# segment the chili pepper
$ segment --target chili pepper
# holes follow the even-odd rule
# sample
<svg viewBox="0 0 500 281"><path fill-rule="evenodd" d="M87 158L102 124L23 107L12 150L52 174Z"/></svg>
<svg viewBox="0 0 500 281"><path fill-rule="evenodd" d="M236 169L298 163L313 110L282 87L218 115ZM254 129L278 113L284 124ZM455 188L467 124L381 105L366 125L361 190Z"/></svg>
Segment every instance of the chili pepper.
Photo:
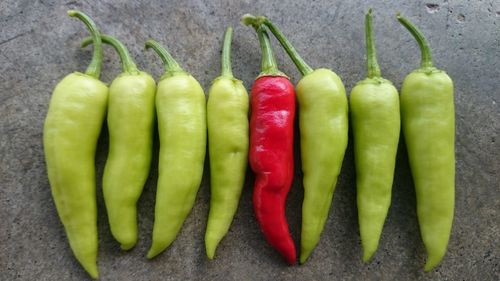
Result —
<svg viewBox="0 0 500 281"><path fill-rule="evenodd" d="M233 28L228 27L225 36L222 55L222 74L213 81L209 93L207 108L207 118L211 179L211 193L210 210L205 237L206 252L209 258L213 259L218 244L227 233L237 209L243 187L248 158L249 128L248 115L249 101L247 92L241 81L235 78L232 73L230 57Z"/></svg>
<svg viewBox="0 0 500 281"><path fill-rule="evenodd" d="M351 92L350 101L351 116L353 131L357 186L357 197L358 215L361 240L364 252L363 261L367 262L377 250L383 227L391 201L391 194L394 175L395 163L400 132L400 113L399 98L397 90L390 81L382 78L377 60L371 25L372 19L372 9L366 14L365 25L367 56L367 78L358 82Z"/></svg>
<svg viewBox="0 0 500 281"><path fill-rule="evenodd" d="M102 41L113 46L118 53L122 62L123 73L118 76L112 83L109 90L108 112L107 119L109 134L109 152L103 175L103 192L111 231L116 240L120 243L123 250L130 250L137 242L137 214L136 205L148 176L152 155L153 131L155 112L155 98L156 84L153 78L148 74L138 70L126 47L114 37L106 35L101 35ZM82 43L82 48L92 42L91 38L86 38Z"/></svg>
<svg viewBox="0 0 500 281"><path fill-rule="evenodd" d="M294 242L290 234L285 214L285 201L292 184L294 171L293 154L293 135L295 111L295 95L293 86L286 75L279 70L274 56L268 35L264 27L256 25L242 17L242 22L246 25L252 25L257 33L262 53L262 61L261 72L253 84L251 91L250 149L249 154L250 165L255 174L255 181L253 195L254 210L261 229L268 242L284 257L288 264L293 265L296 261L296 252Z"/></svg>
<svg viewBox="0 0 500 281"><path fill-rule="evenodd" d="M300 56L289 41L273 23L267 17L246 15L246 19L255 23L266 25L279 41L304 77L298 83L296 88L299 107L299 121L301 145L301 155L303 176L304 198L302 209L302 225L300 262L304 263L310 255L318 243L328 215L338 177L342 164L348 140L348 105L344 86L340 78L333 71L323 68L313 70Z"/></svg>
<svg viewBox="0 0 500 281"><path fill-rule="evenodd" d="M193 205L202 179L206 146L206 104L204 92L199 82L183 69L159 43L153 40L148 40L145 48L152 48L160 57L165 65L166 71L158 83L156 98L156 108L158 123L160 144L159 167L159 175L157 189L153 235L151 248L146 256L150 259L161 253L174 241Z"/></svg>
<svg viewBox="0 0 500 281"><path fill-rule="evenodd" d="M454 150L455 134L453 83L445 71L437 69L433 65L430 47L421 32L408 20L398 15L397 18L401 23L415 38L421 50L421 64L419 68L411 72L404 80L401 91L401 108L402 126L408 153L409 161L415 186L417 205L417 214L419 222L421 235L428 254L425 270L430 271L440 263L446 252L452 225L454 209L455 171L455 154Z"/></svg>
<svg viewBox="0 0 500 281"><path fill-rule="evenodd" d="M95 23L86 15L80 11L70 10L67 15L77 18L85 23L91 34L94 45L93 57L85 73L75 72L68 75L59 82L53 92L44 126L43 140L47 171L53 197L58 214L64 226L72 251L79 262L92 278L98 278L98 271L96 263L98 246L97 229L97 218L95 168L94 162L97 143L106 112L108 89L106 85L99 80L102 58L101 38Z"/></svg>

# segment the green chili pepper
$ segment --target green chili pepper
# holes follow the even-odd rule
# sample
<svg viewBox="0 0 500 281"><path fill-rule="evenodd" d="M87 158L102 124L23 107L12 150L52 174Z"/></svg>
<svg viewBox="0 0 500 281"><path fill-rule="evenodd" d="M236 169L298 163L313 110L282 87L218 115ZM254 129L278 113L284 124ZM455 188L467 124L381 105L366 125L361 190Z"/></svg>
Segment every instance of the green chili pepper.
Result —
<svg viewBox="0 0 500 281"><path fill-rule="evenodd" d="M455 139L453 83L450 77L443 71L438 69L433 66L430 48L422 33L411 23L406 19L398 15L398 19L410 32L415 38L421 50L421 66L406 77L402 85L401 94L401 108L402 126L408 153L409 160L416 191L417 211L421 235L428 254L425 270L430 271L440 263L446 252L451 230L454 210L455 168L455 160L454 143Z"/></svg>
<svg viewBox="0 0 500 281"><path fill-rule="evenodd" d="M350 106L353 131L357 186L357 200L360 234L364 253L362 258L366 262L371 258L377 249L384 224L391 201L391 194L394 175L395 163L400 132L400 113L399 98L397 90L390 81L382 78L376 56L376 49L373 41L371 24L372 17L371 10L366 14L365 25L367 56L367 78L357 83L350 94Z"/></svg>
<svg viewBox="0 0 500 281"><path fill-rule="evenodd" d="M111 231L116 240L120 243L123 250L131 249L137 242L137 214L136 205L148 176L152 155L153 131L155 112L155 97L156 85L154 79L148 74L139 70L125 46L113 36L101 35L102 41L113 46L118 53L122 62L123 73L118 76L112 83L109 90L109 97L107 118L109 134L109 152L103 175L103 192ZM82 47L92 43L91 38L86 38L82 43Z"/></svg>
<svg viewBox="0 0 500 281"><path fill-rule="evenodd" d="M156 96L156 108L158 121L160 144L159 167L159 175L157 189L152 245L147 255L148 258L152 258L159 254L173 242L181 228L184 221L194 205L197 192L200 186L203 172L206 146L206 104L204 92L199 82L188 73L184 71L168 52L154 40L148 40L145 48L151 48L158 53L165 65L166 71L159 81Z"/></svg>
<svg viewBox="0 0 500 281"><path fill-rule="evenodd" d="M260 16L244 15L243 18L250 22L254 21L258 24L265 24L279 41L304 77L297 83L296 90L299 107L299 121L301 144L301 156L303 176L304 198L302 209L302 225L300 262L304 263L310 255L318 243L329 213L337 180L339 175L348 141L348 104L344 86L339 76L331 70L323 68L313 70L300 56L292 45L276 26L268 18Z"/></svg>
<svg viewBox="0 0 500 281"><path fill-rule="evenodd" d="M64 226L72 250L76 258L93 279L98 277L98 271L96 263L98 246L95 167L94 160L98 138L105 118L108 94L108 87L99 80L102 58L101 38L95 23L86 15L79 11L71 10L67 14L83 21L91 33L94 46L94 51L92 60L85 73L75 72L66 76L55 88L50 103L44 126L44 147L47 170L53 197L59 216Z"/></svg>
<svg viewBox="0 0 500 281"><path fill-rule="evenodd" d="M232 28L228 26L225 36L222 55L222 74L213 81L209 93L207 108L207 120L209 143L209 151L211 182L211 193L210 210L205 237L206 253L209 258L213 259L218 244L227 233L237 209L243 187L248 158L249 134L249 124L248 117L249 101L248 94L242 82L233 76L231 68L231 50Z"/></svg>

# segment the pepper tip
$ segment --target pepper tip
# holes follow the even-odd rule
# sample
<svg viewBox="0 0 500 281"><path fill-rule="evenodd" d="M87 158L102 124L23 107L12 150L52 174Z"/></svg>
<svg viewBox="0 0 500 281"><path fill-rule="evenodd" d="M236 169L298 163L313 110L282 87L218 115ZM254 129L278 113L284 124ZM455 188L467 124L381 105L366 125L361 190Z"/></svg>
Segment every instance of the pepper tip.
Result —
<svg viewBox="0 0 500 281"><path fill-rule="evenodd" d="M437 259L434 259L436 258L431 256L429 257L428 257L427 261L424 267L424 271L426 272L430 272L431 271L437 266L438 266L441 260L441 258Z"/></svg>
<svg viewBox="0 0 500 281"><path fill-rule="evenodd" d="M300 263L301 265L305 263L307 259L307 257L303 257L301 254L299 261L299 265Z"/></svg>
<svg viewBox="0 0 500 281"><path fill-rule="evenodd" d="M146 256L148 259L152 259L157 255L151 251L153 250L149 250Z"/></svg>
<svg viewBox="0 0 500 281"><path fill-rule="evenodd" d="M429 272L433 270L435 266L436 265L432 265L428 263L424 266L424 271L427 272Z"/></svg>
<svg viewBox="0 0 500 281"><path fill-rule="evenodd" d="M292 258L287 258L287 264L290 266L294 266L296 263L296 258L294 257Z"/></svg>
<svg viewBox="0 0 500 281"><path fill-rule="evenodd" d="M206 254L209 260L213 260L215 255L215 251L216 245L215 246L207 244L206 245Z"/></svg>
<svg viewBox="0 0 500 281"><path fill-rule="evenodd" d="M369 252L365 251L363 255L362 261L365 263L369 263L370 262L373 255L373 252Z"/></svg>
<svg viewBox="0 0 500 281"><path fill-rule="evenodd" d="M84 268L87 273L88 273L91 278L95 280L99 278L99 273L96 265L94 263L93 265L87 266L84 265Z"/></svg>
<svg viewBox="0 0 500 281"><path fill-rule="evenodd" d="M99 276L98 272L92 272L94 273L89 273L90 277L95 280L96 280L100 277Z"/></svg>
<svg viewBox="0 0 500 281"><path fill-rule="evenodd" d="M120 248L124 251L128 251L132 249L135 245L135 240L134 242L122 243L120 246Z"/></svg>
<svg viewBox="0 0 500 281"><path fill-rule="evenodd" d="M151 247L147 253L147 257L148 259L152 259L158 255L163 252L166 247L164 248L160 248L157 246L151 246Z"/></svg>
<svg viewBox="0 0 500 281"><path fill-rule="evenodd" d="M289 266L294 266L296 264L297 260L297 258L296 253L294 248L293 247L293 251L290 251L285 254L286 253L281 253L284 254L284 258L286 262Z"/></svg>

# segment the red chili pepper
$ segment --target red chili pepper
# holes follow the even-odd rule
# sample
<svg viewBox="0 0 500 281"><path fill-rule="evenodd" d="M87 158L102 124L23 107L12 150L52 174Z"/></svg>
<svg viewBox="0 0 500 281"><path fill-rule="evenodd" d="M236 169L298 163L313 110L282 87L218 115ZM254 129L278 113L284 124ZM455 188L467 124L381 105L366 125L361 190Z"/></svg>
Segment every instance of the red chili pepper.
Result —
<svg viewBox="0 0 500 281"><path fill-rule="evenodd" d="M285 214L285 201L293 180L293 134L295 110L295 98L294 87L286 75L278 70L267 33L263 27L255 27L258 35L262 52L262 71L254 83L251 92L250 150L249 155L250 165L256 176L253 199L255 214L266 239L285 259L291 265L295 264L296 260L295 244L290 234Z"/></svg>

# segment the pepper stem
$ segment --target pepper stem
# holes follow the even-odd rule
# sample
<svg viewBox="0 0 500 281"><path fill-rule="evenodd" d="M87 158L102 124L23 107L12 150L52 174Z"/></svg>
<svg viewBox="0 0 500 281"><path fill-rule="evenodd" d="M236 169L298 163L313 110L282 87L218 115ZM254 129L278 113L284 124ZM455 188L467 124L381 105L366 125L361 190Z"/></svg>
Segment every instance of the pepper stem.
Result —
<svg viewBox="0 0 500 281"><path fill-rule="evenodd" d="M103 43L111 45L115 49L119 56L121 61L123 70L124 72L133 73L138 71L137 67L133 59L124 44L120 41L114 37L109 35L101 34L101 39ZM81 47L83 48L87 46L93 42L92 37L86 37L81 43Z"/></svg>
<svg viewBox="0 0 500 281"><path fill-rule="evenodd" d="M223 48L222 53L221 72L221 76L224 76L229 78L233 78L233 76L231 64L231 45L232 41L233 31L232 27L228 27L226 30L224 38Z"/></svg>
<svg viewBox="0 0 500 281"><path fill-rule="evenodd" d="M165 69L166 69L165 73L168 74L172 74L178 72L184 72L184 71L181 67L170 54L167 50L167 49L161 46L157 41L150 39L146 41L145 45L146 49L152 48L160 57L164 63Z"/></svg>
<svg viewBox="0 0 500 281"><path fill-rule="evenodd" d="M67 13L69 16L78 18L80 20L86 25L91 34L92 39L94 44L93 55L90 63L85 72L88 75L94 77L98 79L100 76L102 60L102 46L100 34L98 29L96 25L92 19L88 16L82 12L75 10L69 10Z"/></svg>
<svg viewBox="0 0 500 281"><path fill-rule="evenodd" d="M302 75L306 75L314 71L302 58L293 46L280 30L267 18L263 17L263 22L270 30L278 40L284 48L294 63L301 73Z"/></svg>
<svg viewBox="0 0 500 281"><path fill-rule="evenodd" d="M287 76L280 71L277 66L277 63L275 59L270 40L269 36L263 25L257 23L257 22L246 19L245 20L245 16L243 16L241 22L246 25L251 25L255 30L257 34L262 54L261 72L258 76L264 76L268 75L275 76Z"/></svg>
<svg viewBox="0 0 500 281"><path fill-rule="evenodd" d="M302 75L306 75L314 71L302 58L284 34L280 31L278 27L273 24L269 19L263 16L258 16L258 17L248 14L247 14L242 17L242 22L247 25L250 24L255 25L259 25L263 24L267 26L277 39L283 47L290 57Z"/></svg>
<svg viewBox="0 0 500 281"><path fill-rule="evenodd" d="M431 51L427 41L421 31L413 24L407 19L402 16L398 13L397 16L398 21L411 33L416 40L420 48L421 52L421 68L424 68L433 67Z"/></svg>
<svg viewBox="0 0 500 281"><path fill-rule="evenodd" d="M380 77L381 75L380 69L377 60L376 50L375 43L373 38L372 29L372 9L369 10L365 17L365 36L367 56L367 74L368 78Z"/></svg>
<svg viewBox="0 0 500 281"><path fill-rule="evenodd" d="M261 73L271 74L274 73L279 72L274 54L272 48L269 37L264 27L258 27L256 30L258 36L260 47L262 52Z"/></svg>

